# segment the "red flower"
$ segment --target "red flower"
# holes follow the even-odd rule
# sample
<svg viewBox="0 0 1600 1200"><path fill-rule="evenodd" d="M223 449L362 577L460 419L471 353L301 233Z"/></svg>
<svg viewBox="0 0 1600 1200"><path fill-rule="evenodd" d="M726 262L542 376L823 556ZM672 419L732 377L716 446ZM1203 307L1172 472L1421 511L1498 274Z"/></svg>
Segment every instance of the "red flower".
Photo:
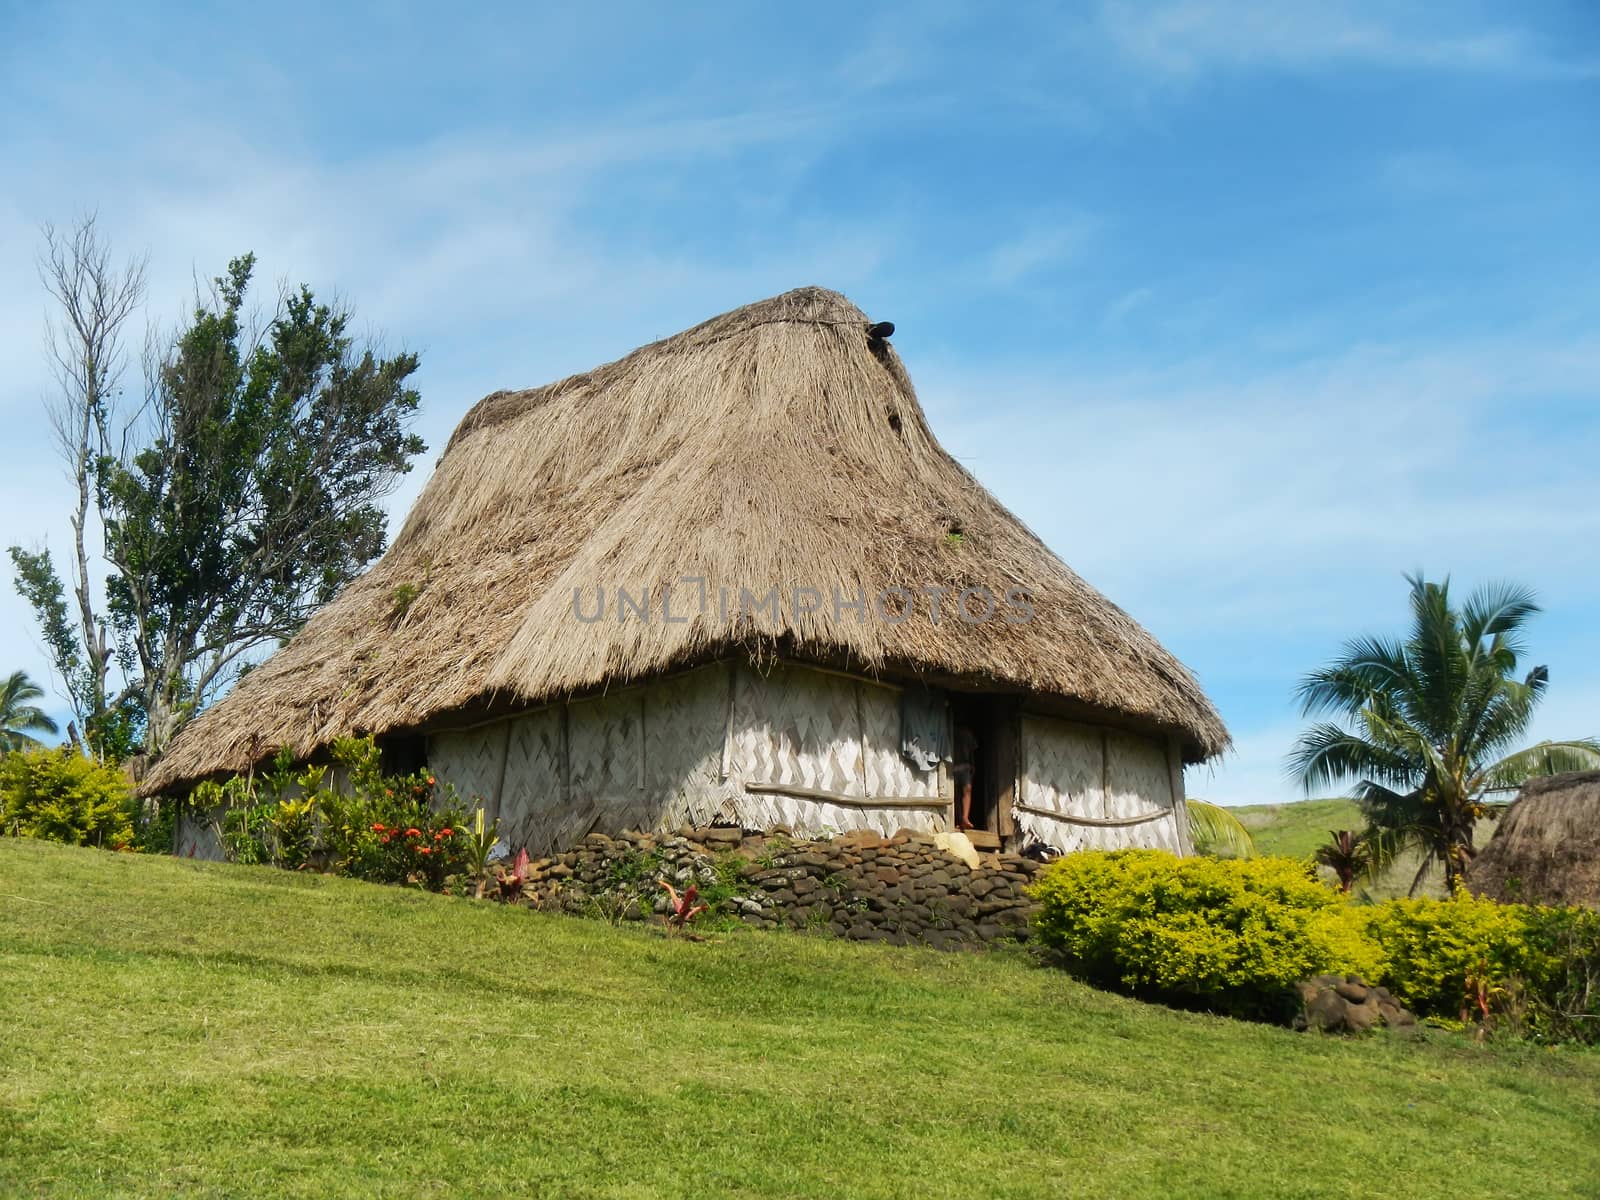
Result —
<svg viewBox="0 0 1600 1200"><path fill-rule="evenodd" d="M381 839L382 844L388 844L391 840L390 836L386 834Z"/></svg>
<svg viewBox="0 0 1600 1200"><path fill-rule="evenodd" d="M426 846L420 846L417 848L419 854L426 855L431 854L431 848Z"/></svg>
<svg viewBox="0 0 1600 1200"><path fill-rule="evenodd" d="M429 786L434 786L436 783L436 779L432 774L426 777L426 781Z"/></svg>
<svg viewBox="0 0 1600 1200"><path fill-rule="evenodd" d="M440 832L441 836L448 837L453 836L453 829L449 827L445 827Z"/></svg>
<svg viewBox="0 0 1600 1200"><path fill-rule="evenodd" d="M421 831L414 827L406 829L405 836L410 837L416 837L421 836Z"/></svg>
<svg viewBox="0 0 1600 1200"><path fill-rule="evenodd" d="M372 831L383 833L386 827L381 823L374 823L372 826Z"/></svg>

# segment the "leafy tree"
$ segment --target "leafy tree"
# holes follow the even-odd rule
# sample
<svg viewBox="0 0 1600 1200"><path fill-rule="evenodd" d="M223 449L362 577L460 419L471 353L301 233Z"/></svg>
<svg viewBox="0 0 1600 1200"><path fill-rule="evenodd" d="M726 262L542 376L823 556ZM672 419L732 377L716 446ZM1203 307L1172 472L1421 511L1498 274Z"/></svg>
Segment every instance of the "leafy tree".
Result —
<svg viewBox="0 0 1600 1200"><path fill-rule="evenodd" d="M54 734L58 731L56 723L42 709L28 702L41 698L44 694L43 690L31 681L24 671L16 671L0 683L0 753L37 747L42 744L32 734Z"/></svg>
<svg viewBox="0 0 1600 1200"><path fill-rule="evenodd" d="M1315 724L1299 738L1289 763L1307 791L1352 781L1379 849L1386 858L1403 848L1419 848L1424 858L1411 887L1414 892L1432 862L1443 863L1448 888L1453 894L1474 851L1474 825L1489 812L1488 794L1515 789L1532 776L1600 766L1600 743L1592 739L1549 741L1518 749L1548 684L1548 669L1541 665L1518 677L1523 627L1538 608L1529 590L1505 584L1480 587L1460 609L1452 608L1448 584L1408 577L1413 626L1403 641L1372 637L1350 641L1337 661L1309 675L1298 689L1305 716L1327 713L1342 719Z"/></svg>
<svg viewBox="0 0 1600 1200"><path fill-rule="evenodd" d="M95 508L97 463L112 449L114 411L124 362L121 331L144 297L144 261L131 259L119 268L98 233L96 218L90 214L66 232L45 225L38 273L55 306L55 316L46 323L46 345L57 387L44 406L74 493L68 520L72 533L70 610L66 590L48 550L30 552L11 546L18 590L34 609L47 651L91 749L102 756L121 757L137 736L137 714L129 711L130 696L112 697L110 679L117 656L91 578L90 544L98 516Z"/></svg>
<svg viewBox="0 0 1600 1200"><path fill-rule="evenodd" d="M416 354L380 355L351 336L349 309L319 302L307 287L285 292L270 320L254 325L245 309L255 258L236 258L162 352L147 354L144 402L135 413L118 411L101 387L92 405L73 392L92 412L77 425L91 452L68 454L69 466L89 480L108 570L102 611L76 586L80 602L74 612L47 551L12 550L19 590L29 601L98 754L125 752L141 736L145 753L159 755L186 721L239 675L260 648L283 641L385 548L385 518L379 503L425 446L407 430L420 398L407 384L419 364ZM113 660L125 683L118 694L105 685Z"/></svg>

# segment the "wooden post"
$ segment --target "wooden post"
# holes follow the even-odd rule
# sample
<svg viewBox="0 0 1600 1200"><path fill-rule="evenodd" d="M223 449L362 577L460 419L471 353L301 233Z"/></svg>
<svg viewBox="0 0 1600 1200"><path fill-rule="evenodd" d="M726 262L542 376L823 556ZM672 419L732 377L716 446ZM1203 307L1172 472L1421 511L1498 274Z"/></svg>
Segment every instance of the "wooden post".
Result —
<svg viewBox="0 0 1600 1200"><path fill-rule="evenodd" d="M497 821L504 807L503 798L512 732L513 721L509 719L504 722L505 732L500 757L499 768L493 796L494 809L493 818Z"/></svg>
<svg viewBox="0 0 1600 1200"><path fill-rule="evenodd" d="M720 782L726 782L730 775L736 689L737 685L738 659L730 657L728 661L728 684L725 709L724 738L720 766Z"/></svg>
<svg viewBox="0 0 1600 1200"><path fill-rule="evenodd" d="M1176 833L1180 856L1192 856L1194 852L1187 809L1181 747L1177 737L1169 737L1167 748L1169 773L1173 802L1172 806L1176 825Z"/></svg>
<svg viewBox="0 0 1600 1200"><path fill-rule="evenodd" d="M867 736L863 715L862 688L860 681L855 681L853 688L857 726L859 750L857 763L858 767L858 775L862 796L869 796L866 768L866 763L868 751Z"/></svg>
<svg viewBox="0 0 1600 1200"><path fill-rule="evenodd" d="M1020 722L1018 704L1010 700L996 703L996 711L990 722L994 748L992 756L996 811L996 831L1003 840L1016 835L1013 808L1019 798Z"/></svg>

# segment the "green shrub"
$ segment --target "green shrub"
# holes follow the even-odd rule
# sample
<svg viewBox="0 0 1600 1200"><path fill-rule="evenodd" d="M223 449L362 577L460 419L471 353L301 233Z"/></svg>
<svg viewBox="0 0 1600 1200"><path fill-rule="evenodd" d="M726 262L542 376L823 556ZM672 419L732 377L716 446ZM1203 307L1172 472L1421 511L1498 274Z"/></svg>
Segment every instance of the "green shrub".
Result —
<svg viewBox="0 0 1600 1200"><path fill-rule="evenodd" d="M127 849L134 840L134 801L129 784L119 769L90 759L69 746L9 752L0 757L0 823L8 834L111 849Z"/></svg>
<svg viewBox="0 0 1600 1200"><path fill-rule="evenodd" d="M1383 982L1418 1014L1447 1018L1485 1019L1548 1040L1600 1041L1600 913L1585 909L1506 904L1463 894L1449 900L1395 900L1373 907L1367 936L1380 946L1387 964Z"/></svg>
<svg viewBox="0 0 1600 1200"><path fill-rule="evenodd" d="M1529 907L1524 910L1530 976L1528 989L1529 1021L1534 1032L1545 1040L1600 1043L1600 912L1589 908Z"/></svg>
<svg viewBox="0 0 1600 1200"><path fill-rule="evenodd" d="M1064 965L1093 983L1125 989L1141 997L1242 1016L1280 1018L1293 1008L1293 984L1319 973L1352 972L1374 979L1382 969L1379 952L1362 934L1363 915L1313 876L1305 864L1275 857L1246 860L1181 859L1161 850L1080 853L1062 857L1043 871L1031 891L1041 906L1034 920L1037 937Z"/></svg>
<svg viewBox="0 0 1600 1200"><path fill-rule="evenodd" d="M1489 980L1500 981L1527 974L1538 956L1527 940L1526 906L1503 904L1462 894L1454 899L1395 899L1373 907L1367 935L1382 948L1386 964L1384 982L1407 1007L1420 1014L1458 1018L1468 995L1469 981Z"/></svg>
<svg viewBox="0 0 1600 1200"><path fill-rule="evenodd" d="M1310 866L1280 858L1244 860L1180 859L1161 851L1082 852L1059 859L1043 871L1031 891L1041 905L1034 919L1037 938L1068 968L1097 985L1124 989L1141 998L1249 1017L1280 1019L1294 1009L1292 985L1320 973L1353 973L1386 986L1419 1016L1473 1020L1485 1029L1555 1041L1600 1042L1600 911L1504 904L1463 894L1449 900L1395 900L1374 906L1355 906L1312 876Z"/></svg>
<svg viewBox="0 0 1600 1200"><path fill-rule="evenodd" d="M313 866L371 882L414 885L441 892L472 873L468 819L450 787L440 788L430 772L391 776L381 773L378 749L371 738L336 739L331 751L335 766L345 779L340 789L328 786L328 768L318 765L296 770L291 755L282 752L267 773L202 784L194 790L193 803L202 808L222 807L221 838L224 854L231 861L249 864L265 863L289 869Z"/></svg>

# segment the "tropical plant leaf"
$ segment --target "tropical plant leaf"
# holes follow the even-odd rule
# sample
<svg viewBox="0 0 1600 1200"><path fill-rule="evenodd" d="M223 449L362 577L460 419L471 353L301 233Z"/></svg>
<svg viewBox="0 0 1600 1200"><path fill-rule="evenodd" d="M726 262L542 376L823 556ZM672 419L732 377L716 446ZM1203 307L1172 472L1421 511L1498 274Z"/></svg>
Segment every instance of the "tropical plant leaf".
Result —
<svg viewBox="0 0 1600 1200"><path fill-rule="evenodd" d="M1194 845L1203 852L1228 857L1247 858L1256 857L1256 848L1249 830L1225 807L1200 800L1190 799L1186 801L1191 839Z"/></svg>
<svg viewBox="0 0 1600 1200"><path fill-rule="evenodd" d="M1504 789L1516 788L1530 778L1567 772L1600 769L1600 739L1578 739L1565 741L1546 741L1507 756L1484 769L1483 776L1486 787Z"/></svg>

